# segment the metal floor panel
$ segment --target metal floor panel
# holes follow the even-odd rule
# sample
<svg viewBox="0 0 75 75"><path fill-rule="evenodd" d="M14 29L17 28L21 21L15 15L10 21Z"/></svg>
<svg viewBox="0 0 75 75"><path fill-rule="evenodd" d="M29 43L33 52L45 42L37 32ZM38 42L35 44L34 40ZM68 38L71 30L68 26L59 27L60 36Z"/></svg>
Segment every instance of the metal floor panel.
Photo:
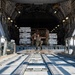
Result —
<svg viewBox="0 0 75 75"><path fill-rule="evenodd" d="M63 56L56 55L44 54L37 53L33 53L30 55L20 54L15 57L8 60L7 61L2 63L2 65L0 65L0 75L75 75L75 66L73 65L75 62L75 60L72 60L68 58L66 58Z"/></svg>

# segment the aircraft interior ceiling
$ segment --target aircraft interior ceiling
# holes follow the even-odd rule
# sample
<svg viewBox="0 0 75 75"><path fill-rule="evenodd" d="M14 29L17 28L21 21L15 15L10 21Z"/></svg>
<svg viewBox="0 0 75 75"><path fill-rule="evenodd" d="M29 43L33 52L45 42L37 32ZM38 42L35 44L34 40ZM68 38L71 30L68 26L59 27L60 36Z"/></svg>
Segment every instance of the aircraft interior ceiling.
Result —
<svg viewBox="0 0 75 75"><path fill-rule="evenodd" d="M10 0L12 1L8 0L3 0L2 3L3 3L2 6L3 9L2 9L4 13L3 14L3 18L4 16L9 19L12 19L7 21L6 19L6 24L9 26L7 27L10 35L10 38L13 39L17 40L18 43L19 37L19 31L18 31L20 27L25 27L38 28L36 29L41 28L46 28L48 29L50 33L57 33L58 35L58 39L60 42L60 43L64 44L63 41L65 39L66 35L68 35L70 30L72 30L70 27L71 27L71 25L74 21L74 1L72 0L46 0L48 1L44 0L38 0L38 2L33 0L29 1L25 0ZM8 8L8 12L7 10ZM72 32L74 31L70 31ZM4 8L5 7L7 8ZM13 36L14 35L16 36Z"/></svg>

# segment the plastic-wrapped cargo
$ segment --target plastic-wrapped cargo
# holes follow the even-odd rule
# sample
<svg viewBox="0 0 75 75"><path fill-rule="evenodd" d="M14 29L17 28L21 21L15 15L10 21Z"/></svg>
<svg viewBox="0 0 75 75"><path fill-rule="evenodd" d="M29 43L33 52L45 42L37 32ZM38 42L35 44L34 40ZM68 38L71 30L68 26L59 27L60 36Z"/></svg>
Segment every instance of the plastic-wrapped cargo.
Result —
<svg viewBox="0 0 75 75"><path fill-rule="evenodd" d="M50 33L49 36L49 38L57 38L57 34L55 33Z"/></svg>
<svg viewBox="0 0 75 75"><path fill-rule="evenodd" d="M19 32L23 32L28 33L26 32L31 32L31 28L29 27L20 27Z"/></svg>
<svg viewBox="0 0 75 75"><path fill-rule="evenodd" d="M19 35L20 41L19 39L19 44L31 44L31 27L20 27L19 32L20 33Z"/></svg>
<svg viewBox="0 0 75 75"><path fill-rule="evenodd" d="M57 40L57 33L49 33L49 41L48 41L50 45L57 44L58 43Z"/></svg>

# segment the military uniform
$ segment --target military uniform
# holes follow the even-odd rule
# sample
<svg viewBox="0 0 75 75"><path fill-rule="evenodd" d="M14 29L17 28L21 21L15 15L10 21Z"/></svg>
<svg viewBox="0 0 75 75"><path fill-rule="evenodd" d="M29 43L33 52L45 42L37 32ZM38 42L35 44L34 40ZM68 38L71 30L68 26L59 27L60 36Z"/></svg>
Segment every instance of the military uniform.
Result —
<svg viewBox="0 0 75 75"><path fill-rule="evenodd" d="M36 45L36 34L35 32L32 36L32 45Z"/></svg>
<svg viewBox="0 0 75 75"><path fill-rule="evenodd" d="M36 49L38 49L39 45L42 50L42 48L41 37L38 35L37 34L36 41Z"/></svg>

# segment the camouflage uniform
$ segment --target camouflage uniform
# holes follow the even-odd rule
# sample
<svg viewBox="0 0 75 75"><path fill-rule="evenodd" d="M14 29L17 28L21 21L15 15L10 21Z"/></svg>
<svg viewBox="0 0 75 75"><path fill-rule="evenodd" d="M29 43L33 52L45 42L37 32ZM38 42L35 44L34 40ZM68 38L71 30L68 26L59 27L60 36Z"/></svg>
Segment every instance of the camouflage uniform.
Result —
<svg viewBox="0 0 75 75"><path fill-rule="evenodd" d="M38 49L39 45L42 50L42 48L41 37L38 35L37 34L36 41L36 49Z"/></svg>

